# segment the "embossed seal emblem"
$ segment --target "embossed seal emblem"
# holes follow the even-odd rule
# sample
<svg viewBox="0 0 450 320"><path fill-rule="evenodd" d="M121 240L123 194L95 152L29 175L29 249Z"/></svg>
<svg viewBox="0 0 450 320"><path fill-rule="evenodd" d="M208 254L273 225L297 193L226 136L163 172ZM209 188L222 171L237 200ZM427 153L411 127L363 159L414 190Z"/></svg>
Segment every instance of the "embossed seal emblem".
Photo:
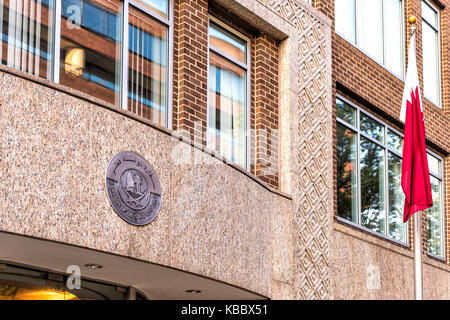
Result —
<svg viewBox="0 0 450 320"><path fill-rule="evenodd" d="M130 224L141 226L148 224L155 219L160 209L161 201L161 187L157 176L152 166L141 156L133 152L122 152L112 158L107 168L106 175L106 189L111 205L119 216Z"/></svg>

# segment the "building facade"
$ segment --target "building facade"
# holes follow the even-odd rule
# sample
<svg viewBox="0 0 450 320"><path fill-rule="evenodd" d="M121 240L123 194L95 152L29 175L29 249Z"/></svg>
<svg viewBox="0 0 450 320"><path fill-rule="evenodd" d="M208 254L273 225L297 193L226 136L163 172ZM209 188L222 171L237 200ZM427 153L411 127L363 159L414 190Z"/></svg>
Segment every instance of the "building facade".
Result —
<svg viewBox="0 0 450 320"><path fill-rule="evenodd" d="M2 35L0 80L0 298L5 299L359 299L414 298L412 227L401 223L402 196L399 184L403 125L398 120L404 83L408 34L407 16L417 16L418 65L422 87L434 206L423 218L424 298L448 299L450 290L448 230L448 137L445 129L448 119L448 3L413 0L315 0L307 2L300 0L6 0L1 3ZM134 211L148 195L153 181L159 201L148 200L156 217L143 225L138 225ZM132 157L137 166L124 169L114 193L108 176Z"/></svg>

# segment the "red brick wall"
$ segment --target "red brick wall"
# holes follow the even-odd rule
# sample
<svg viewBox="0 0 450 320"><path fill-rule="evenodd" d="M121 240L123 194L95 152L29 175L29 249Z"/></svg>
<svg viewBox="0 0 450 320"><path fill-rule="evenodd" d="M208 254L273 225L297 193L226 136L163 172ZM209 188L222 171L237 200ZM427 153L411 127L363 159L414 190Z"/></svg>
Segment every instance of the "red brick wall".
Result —
<svg viewBox="0 0 450 320"><path fill-rule="evenodd" d="M335 105L336 93L344 93L356 103L371 112L378 117L403 131L403 125L398 121L401 105L404 82L395 76L351 44L333 32L332 47L332 63L333 105ZM428 146L445 158L450 151L450 106L449 71L450 39L449 28L450 0L441 0L446 7L441 12L441 49L443 109L438 108L426 99L423 99ZM407 20L409 16L413 15L417 16L417 62L420 84L423 80L421 0L404 0L405 56L409 43L409 32L410 26ZM314 6L328 17L334 21L334 0L314 0ZM444 186L445 184L445 216L449 216L450 210L449 183L450 185L449 162L448 157L446 160ZM450 229L446 218L446 234L447 261L450 254L449 247ZM337 205L336 174L334 188L334 211L337 216ZM423 235L424 243L426 242L426 225L424 216L423 227ZM336 167L336 154L334 154L334 171ZM333 134L336 138L336 127L334 123ZM334 149L336 146L336 139L334 139ZM426 249L424 244L424 253Z"/></svg>
<svg viewBox="0 0 450 320"><path fill-rule="evenodd" d="M207 50L208 46L208 2L204 0L177 0L174 4L174 70L173 101L173 130L184 130L191 133L191 139L198 141L202 141L204 146L206 146L206 141L203 136L206 131L207 122L207 76L208 54ZM199 123L200 130L194 130L195 126L195 122Z"/></svg>
<svg viewBox="0 0 450 320"><path fill-rule="evenodd" d="M242 21L225 8L215 3L199 0L191 0L185 1L177 0L174 5L174 75L173 98L173 129L189 132L191 140L200 141L206 147L207 113L208 27L209 13L251 38L251 68L250 72L251 80L250 95L251 93L250 117L251 129L255 130L256 134L251 136L250 151L251 172L273 187L279 188L278 155L279 140L278 129L278 43L265 34L259 32L255 26L250 26L247 21Z"/></svg>
<svg viewBox="0 0 450 320"><path fill-rule="evenodd" d="M264 181L277 188L279 187L278 153L279 147L279 125L278 121L279 113L279 99L278 74L279 70L278 65L278 43L265 34L260 34L252 39L253 74L252 78L254 94L252 98L251 119L252 124L251 128L255 130L255 138L252 150L254 164L252 167L252 172Z"/></svg>

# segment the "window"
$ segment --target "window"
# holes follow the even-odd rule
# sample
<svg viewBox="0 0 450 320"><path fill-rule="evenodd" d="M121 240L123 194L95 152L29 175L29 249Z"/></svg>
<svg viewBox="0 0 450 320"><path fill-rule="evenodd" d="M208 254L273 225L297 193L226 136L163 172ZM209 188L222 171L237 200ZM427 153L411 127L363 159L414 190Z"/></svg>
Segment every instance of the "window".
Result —
<svg viewBox="0 0 450 320"><path fill-rule="evenodd" d="M0 18L2 22L2 40L3 44L0 48L1 63L9 66L65 85L110 103L120 106L161 125L170 127L170 120L168 114L171 77L170 69L172 64L169 54L171 50L170 0L11 0L4 2L0 1Z"/></svg>
<svg viewBox="0 0 450 320"><path fill-rule="evenodd" d="M54 0L10 0L10 1L0 1L0 16L2 27L2 44L0 48L1 63L13 68L27 72L31 74L52 80L53 54L53 30L54 26L53 19L54 7L55 5Z"/></svg>
<svg viewBox="0 0 450 320"><path fill-rule="evenodd" d="M168 5L167 1L145 0L141 1L130 1L128 20L128 94L127 105L129 110L150 120L161 125L166 125L168 116L167 110L168 102L168 75L169 51L168 47L169 41L169 27L168 23L164 18L168 13Z"/></svg>
<svg viewBox="0 0 450 320"><path fill-rule="evenodd" d="M107 7L103 0L63 0L61 10L60 73L59 82L106 101L118 105L163 126L168 126L168 115L169 39L169 8L167 0L145 0L109 1Z"/></svg>
<svg viewBox="0 0 450 320"><path fill-rule="evenodd" d="M232 30L216 20L211 20L209 27L209 60L208 83L208 134L207 141L208 147L219 152L222 156L246 169L247 167L247 145L248 111L249 87L248 83L249 77L249 40L237 32Z"/></svg>
<svg viewBox="0 0 450 320"><path fill-rule="evenodd" d="M423 48L424 96L439 107L441 103L441 89L440 66L440 37L439 26L440 22L439 11L426 1L422 1L422 16Z"/></svg>
<svg viewBox="0 0 450 320"><path fill-rule="evenodd" d="M122 29L120 24L122 13L120 2L109 2L109 6L105 8L103 0L62 0L61 14L60 62L59 79L60 83L116 105L120 105L120 83L121 39Z"/></svg>
<svg viewBox="0 0 450 320"><path fill-rule="evenodd" d="M433 207L427 210L427 240L428 252L432 255L439 257L444 258L444 222L442 194L442 161L437 157L428 153L428 160L433 201Z"/></svg>
<svg viewBox="0 0 450 320"><path fill-rule="evenodd" d="M336 100L337 123L337 198L338 216L352 223L402 243L407 243L407 228L403 221L403 214L404 196L401 186L401 164L403 144L403 136L394 129L382 123L371 115L340 98Z"/></svg>
<svg viewBox="0 0 450 320"><path fill-rule="evenodd" d="M380 63L396 75L403 78L404 74L403 21L403 2L400 0L335 0L335 24L336 32L358 47L376 61Z"/></svg>

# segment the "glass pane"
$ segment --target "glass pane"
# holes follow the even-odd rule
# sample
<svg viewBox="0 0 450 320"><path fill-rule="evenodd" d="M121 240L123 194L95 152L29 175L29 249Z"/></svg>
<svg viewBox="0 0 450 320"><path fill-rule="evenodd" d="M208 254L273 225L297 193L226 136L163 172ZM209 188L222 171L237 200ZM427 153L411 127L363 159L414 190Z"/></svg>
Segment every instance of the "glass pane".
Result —
<svg viewBox="0 0 450 320"><path fill-rule="evenodd" d="M387 132L387 145L393 149L401 153L403 152L403 138L399 135L392 131L388 129Z"/></svg>
<svg viewBox="0 0 450 320"><path fill-rule="evenodd" d="M361 132L362 132L381 142L384 142L384 126L383 126L374 120L363 113L361 111L360 116L360 126Z"/></svg>
<svg viewBox="0 0 450 320"><path fill-rule="evenodd" d="M354 126L356 126L356 109L351 106L348 104L338 99L337 99L336 103L336 107L337 117L341 119Z"/></svg>
<svg viewBox="0 0 450 320"><path fill-rule="evenodd" d="M443 256L443 245L442 224L443 222L441 210L440 191L440 181L434 177L430 177L433 201L433 207L427 210L427 237L428 251L433 254L437 256Z"/></svg>
<svg viewBox="0 0 450 320"><path fill-rule="evenodd" d="M243 40L229 33L218 26L211 22L209 28L209 41L210 45L231 57L246 64L246 55L247 51L246 46L246 41Z"/></svg>
<svg viewBox="0 0 450 320"><path fill-rule="evenodd" d="M338 123L337 126L337 199L338 215L343 218L358 223L357 176L357 169L356 162L357 160L356 135L352 130Z"/></svg>
<svg viewBox="0 0 450 320"><path fill-rule="evenodd" d="M403 19L401 6L403 1L395 0L383 0L384 8L384 28L385 44L384 65L398 76L403 77L403 36L402 27Z"/></svg>
<svg viewBox="0 0 450 320"><path fill-rule="evenodd" d="M353 43L355 43L355 0L335 0L335 24L336 32L338 33Z"/></svg>
<svg viewBox="0 0 450 320"><path fill-rule="evenodd" d="M431 172L438 175L442 175L441 168L441 161L437 158L428 153L427 154L428 164L430 172Z"/></svg>
<svg viewBox="0 0 450 320"><path fill-rule="evenodd" d="M223 156L242 167L246 168L246 137L247 119L246 121L247 98L246 71L218 55L210 52L209 73L208 77L209 97L208 140L208 147L219 152Z"/></svg>
<svg viewBox="0 0 450 320"><path fill-rule="evenodd" d="M439 57L439 44L438 33L434 30L425 22L422 23L423 31L423 56L424 95L430 100L437 105L439 105L440 97Z"/></svg>
<svg viewBox="0 0 450 320"><path fill-rule="evenodd" d="M368 54L377 61L381 63L383 62L383 45L382 14L382 0L357 0L357 44Z"/></svg>
<svg viewBox="0 0 450 320"><path fill-rule="evenodd" d="M30 0L12 0L8 1L0 1L0 17L2 25L2 46L0 46L0 55L3 63L10 67L30 73L51 80L52 56L53 44L52 37L54 1Z"/></svg>
<svg viewBox="0 0 450 320"><path fill-rule="evenodd" d="M113 104L119 104L120 89L120 52L121 44L120 37L121 33L120 26L121 8L119 1L115 6L110 1L108 7L104 6L104 1L98 0L81 1L71 0L62 0L60 68L60 83L78 90Z"/></svg>
<svg viewBox="0 0 450 320"><path fill-rule="evenodd" d="M170 0L134 0L137 2L141 4L152 11L153 12L165 18L168 18L168 1Z"/></svg>
<svg viewBox="0 0 450 320"><path fill-rule="evenodd" d="M168 57L168 28L151 18L140 11L130 7L129 22L129 55L128 86L128 107L130 111L165 126L166 122L167 105L168 101L167 97Z"/></svg>
<svg viewBox="0 0 450 320"><path fill-rule="evenodd" d="M401 184L402 163L401 158L388 151L388 168L389 190L389 235L395 239L406 243L407 239L406 237L407 233L406 225L403 221L404 195Z"/></svg>
<svg viewBox="0 0 450 320"><path fill-rule="evenodd" d="M360 175L361 179L361 225L376 232L385 233L385 207L384 186L385 182L384 155L384 149L367 139L361 137L360 148L360 153L361 159L360 163L361 169Z"/></svg>
<svg viewBox="0 0 450 320"><path fill-rule="evenodd" d="M437 11L436 11L426 3L427 2L422 1L422 17L435 27L438 28L438 15Z"/></svg>

